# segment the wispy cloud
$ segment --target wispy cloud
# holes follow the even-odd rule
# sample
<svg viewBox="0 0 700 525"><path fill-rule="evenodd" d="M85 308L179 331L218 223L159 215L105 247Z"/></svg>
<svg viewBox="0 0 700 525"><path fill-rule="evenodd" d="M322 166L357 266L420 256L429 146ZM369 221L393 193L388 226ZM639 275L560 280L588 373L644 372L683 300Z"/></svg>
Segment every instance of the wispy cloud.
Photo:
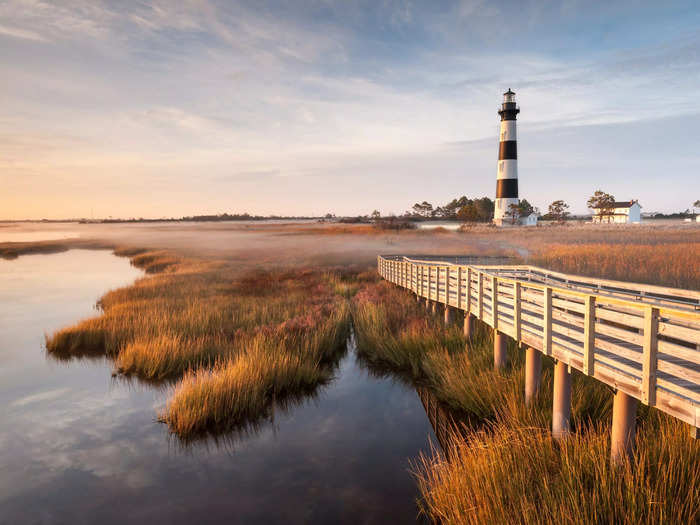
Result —
<svg viewBox="0 0 700 525"><path fill-rule="evenodd" d="M41 42L45 42L47 41L44 37L37 33L29 30L19 28L7 27L0 24L0 35L8 36L9 37L27 40L31 40Z"/></svg>
<svg viewBox="0 0 700 525"><path fill-rule="evenodd" d="M486 146L466 156L443 144L494 140L498 124L495 112L502 91L512 86L522 103L521 132L524 139L531 133L577 128L582 138L596 126L657 120L666 126L669 118L700 112L696 89L700 79L700 41L695 33L700 11L689 4L680 15L658 6L591 5L573 1L556 8L541 2L485 2L478 0L447 2L439 11L432 2L320 2L302 3L202 0L127 2L108 0L10 0L0 3L0 96L4 102L0 131L0 179L43 173L49 188L56 177L64 181L88 180L93 191L106 187L132 188L162 184L163 177L170 176L170 214L178 214L187 194L231 194L235 184L258 180L261 194L269 193L271 182L325 172L329 180L353 180L351 173L370 172L389 187L408 172L433 177L435 169L462 175L464 180L491 180L493 159ZM314 201L299 193L288 211L303 213ZM12 216L24 216L21 194L11 197ZM207 173L211 188L203 188L193 173ZM605 154L610 165L625 165L609 151ZM455 174L452 193L466 193ZM143 215L142 210L124 208L124 214ZM96 199L117 200L105 190ZM567 152L552 152L565 162ZM339 210L350 201L342 198L337 204ZM364 197L362 189L347 191ZM245 194L254 202L251 188Z"/></svg>

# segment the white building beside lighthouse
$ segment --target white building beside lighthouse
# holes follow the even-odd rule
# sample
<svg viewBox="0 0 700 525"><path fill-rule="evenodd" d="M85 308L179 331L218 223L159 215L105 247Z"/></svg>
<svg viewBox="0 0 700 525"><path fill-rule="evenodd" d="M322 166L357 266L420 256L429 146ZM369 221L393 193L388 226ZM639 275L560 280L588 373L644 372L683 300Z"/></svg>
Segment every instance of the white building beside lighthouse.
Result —
<svg viewBox="0 0 700 525"><path fill-rule="evenodd" d="M519 223L519 216L514 219L511 205L519 205L518 189L517 150L516 117L520 110L515 101L515 94L510 88L504 95L503 103L498 112L501 118L496 196L494 214L494 223L499 225Z"/></svg>

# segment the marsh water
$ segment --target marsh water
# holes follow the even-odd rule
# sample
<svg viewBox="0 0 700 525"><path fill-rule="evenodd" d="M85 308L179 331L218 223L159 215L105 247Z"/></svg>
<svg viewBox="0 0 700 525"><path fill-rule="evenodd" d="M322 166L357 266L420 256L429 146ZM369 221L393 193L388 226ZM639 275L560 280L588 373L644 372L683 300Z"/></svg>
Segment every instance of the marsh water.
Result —
<svg viewBox="0 0 700 525"><path fill-rule="evenodd" d="M0 260L0 523L273 523L400 523L418 520L417 488L408 468L421 452L428 453L436 439L416 390L390 377L380 377L366 369L351 346L339 363L333 380L315 395L275 411L274 416L250 431L184 447L155 418L168 397L169 389L111 377L112 366L107 359L74 360L65 364L47 356L43 347L44 334L97 313L95 301L110 288L126 285L141 275L129 262L106 251L72 251L51 255L27 255L11 261Z"/></svg>

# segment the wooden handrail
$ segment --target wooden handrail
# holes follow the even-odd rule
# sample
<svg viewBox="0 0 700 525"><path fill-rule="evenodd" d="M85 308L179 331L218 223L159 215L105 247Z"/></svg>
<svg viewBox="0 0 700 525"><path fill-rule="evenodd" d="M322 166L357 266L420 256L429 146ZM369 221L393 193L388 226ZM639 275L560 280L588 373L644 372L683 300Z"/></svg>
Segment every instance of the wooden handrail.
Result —
<svg viewBox="0 0 700 525"><path fill-rule="evenodd" d="M697 297L700 305L700 292L603 280L600 293L594 279L551 272L530 266L496 265L470 264L397 256L378 256L378 271L382 277L423 297L469 313L493 328L608 385L696 427L700 427L700 313L695 306ZM543 274L556 278L541 283Z"/></svg>

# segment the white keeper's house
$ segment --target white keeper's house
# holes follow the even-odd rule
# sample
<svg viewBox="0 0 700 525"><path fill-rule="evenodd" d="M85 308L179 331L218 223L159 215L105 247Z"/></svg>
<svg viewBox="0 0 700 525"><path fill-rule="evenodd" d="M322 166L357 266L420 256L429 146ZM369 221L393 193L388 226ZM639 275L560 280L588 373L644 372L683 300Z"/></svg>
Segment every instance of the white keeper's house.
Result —
<svg viewBox="0 0 700 525"><path fill-rule="evenodd" d="M592 223L615 223L620 224L637 223L641 223L641 207L636 200L622 202L613 202L610 207L602 208L598 207L593 209Z"/></svg>

